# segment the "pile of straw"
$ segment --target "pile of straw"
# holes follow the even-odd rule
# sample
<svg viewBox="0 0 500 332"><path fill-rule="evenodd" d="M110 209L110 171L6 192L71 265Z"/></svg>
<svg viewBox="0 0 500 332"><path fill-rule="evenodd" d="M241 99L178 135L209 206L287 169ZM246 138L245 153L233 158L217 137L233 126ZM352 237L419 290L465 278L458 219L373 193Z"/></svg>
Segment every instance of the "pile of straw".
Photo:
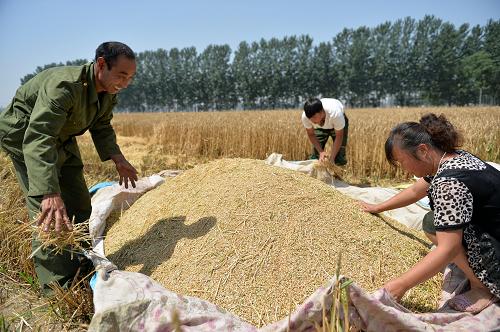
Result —
<svg viewBox="0 0 500 332"><path fill-rule="evenodd" d="M386 221L361 211L355 201L341 194L322 182L300 173L267 165L262 161L242 159L222 159L190 169L140 198L108 231L105 243L107 256L121 269L145 273L172 291L206 299L256 325L261 325L281 319L326 281L335 274L338 254L342 252L342 273L367 290L374 290L409 268L428 252L428 244L419 233L394 222ZM408 293L407 301L434 304L439 293L437 285L425 285Z"/></svg>

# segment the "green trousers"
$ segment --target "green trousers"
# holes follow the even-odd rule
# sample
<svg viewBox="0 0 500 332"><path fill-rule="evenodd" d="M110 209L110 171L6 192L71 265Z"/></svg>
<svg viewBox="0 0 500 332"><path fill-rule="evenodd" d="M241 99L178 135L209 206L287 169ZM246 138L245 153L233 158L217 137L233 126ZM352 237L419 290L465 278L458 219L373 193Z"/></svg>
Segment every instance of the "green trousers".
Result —
<svg viewBox="0 0 500 332"><path fill-rule="evenodd" d="M335 164L339 165L343 165L347 164L346 153L346 148L348 137L348 130L349 124L348 120L345 115L345 123L343 139L341 145L340 149L335 159ZM330 136L333 140L335 140L336 135L334 129L327 129L315 128L315 135L319 142L323 150ZM319 153L313 146L313 150L310 159L319 159Z"/></svg>
<svg viewBox="0 0 500 332"><path fill-rule="evenodd" d="M91 204L90 197L83 174L83 165L78 152L78 156L65 150L60 150L58 163L59 183L61 191L61 196L64 202L68 216L72 220L76 223L82 222L89 219L91 211ZM92 265L90 261L82 255L78 254L72 256L68 249L59 254L50 253L50 249L37 251L34 257L34 264L37 277L43 293L49 296L52 292L49 283L57 282L62 288L68 288L73 280L79 267L81 267L80 275L90 272ZM26 166L23 160L11 155L11 159L15 167L17 179L20 185L25 197L28 209L30 220L34 220L40 212L41 203L43 196L28 196L29 181ZM40 247L40 241L33 237L32 244L33 251Z"/></svg>

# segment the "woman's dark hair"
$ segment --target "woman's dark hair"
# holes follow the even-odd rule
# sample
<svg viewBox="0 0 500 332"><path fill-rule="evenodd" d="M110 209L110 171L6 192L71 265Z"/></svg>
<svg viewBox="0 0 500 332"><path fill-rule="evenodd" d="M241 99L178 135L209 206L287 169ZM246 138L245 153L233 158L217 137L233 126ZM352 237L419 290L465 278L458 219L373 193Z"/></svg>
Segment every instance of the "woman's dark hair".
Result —
<svg viewBox="0 0 500 332"><path fill-rule="evenodd" d="M304 105L304 111L306 115L306 117L310 119L312 117L317 113L318 113L323 110L323 106L320 100L321 99L315 98L309 98Z"/></svg>
<svg viewBox="0 0 500 332"><path fill-rule="evenodd" d="M462 145L462 136L446 118L442 113L439 117L433 113L429 113L421 117L419 123L415 122L405 122L398 125L392 129L388 138L385 144L385 152L387 160L395 166L393 151L394 146L409 152L414 158L418 159L416 152L417 148L420 144L426 144L441 151L450 153L453 152Z"/></svg>
<svg viewBox="0 0 500 332"><path fill-rule="evenodd" d="M126 57L131 60L135 60L135 55L131 48L124 43L111 41L109 42L105 42L98 46L95 53L95 62L99 57L103 57L106 63L109 71L116 63L118 57L122 55Z"/></svg>

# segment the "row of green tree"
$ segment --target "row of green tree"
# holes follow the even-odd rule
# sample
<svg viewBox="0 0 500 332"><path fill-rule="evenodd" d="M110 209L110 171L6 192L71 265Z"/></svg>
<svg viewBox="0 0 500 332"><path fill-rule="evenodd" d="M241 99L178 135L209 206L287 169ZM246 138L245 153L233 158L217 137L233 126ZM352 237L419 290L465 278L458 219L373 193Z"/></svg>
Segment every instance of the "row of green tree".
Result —
<svg viewBox="0 0 500 332"><path fill-rule="evenodd" d="M344 29L331 40L314 45L312 38L307 35L276 38L249 43L242 41L233 53L229 45L209 45L200 53L193 47L178 49L147 51L137 54L137 72L132 84L120 94L120 109L131 111L175 111L180 110L258 109L298 107L310 96L336 97L355 107L394 105L406 106L417 105L443 105L500 104L500 21L489 20L485 26L464 24L458 27L433 16L427 16L418 21L409 17L392 22L386 22L373 28L363 26L356 29ZM21 82L26 81L39 71L59 64L53 63L37 69L35 73L25 76ZM66 62L71 66L84 63L84 59Z"/></svg>

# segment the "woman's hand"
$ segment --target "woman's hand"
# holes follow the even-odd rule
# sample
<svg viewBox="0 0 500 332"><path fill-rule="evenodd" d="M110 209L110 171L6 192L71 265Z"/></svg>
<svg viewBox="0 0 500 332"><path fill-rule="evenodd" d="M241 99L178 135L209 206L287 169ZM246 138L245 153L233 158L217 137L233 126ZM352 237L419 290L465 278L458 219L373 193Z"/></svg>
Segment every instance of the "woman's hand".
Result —
<svg viewBox="0 0 500 332"><path fill-rule="evenodd" d="M378 204L373 204L367 203L363 201L358 201L359 206L360 206L362 211L375 214L375 213L379 213L382 212Z"/></svg>
<svg viewBox="0 0 500 332"><path fill-rule="evenodd" d="M401 278L391 280L384 285L384 289L397 301L399 302L409 288L404 282Z"/></svg>

